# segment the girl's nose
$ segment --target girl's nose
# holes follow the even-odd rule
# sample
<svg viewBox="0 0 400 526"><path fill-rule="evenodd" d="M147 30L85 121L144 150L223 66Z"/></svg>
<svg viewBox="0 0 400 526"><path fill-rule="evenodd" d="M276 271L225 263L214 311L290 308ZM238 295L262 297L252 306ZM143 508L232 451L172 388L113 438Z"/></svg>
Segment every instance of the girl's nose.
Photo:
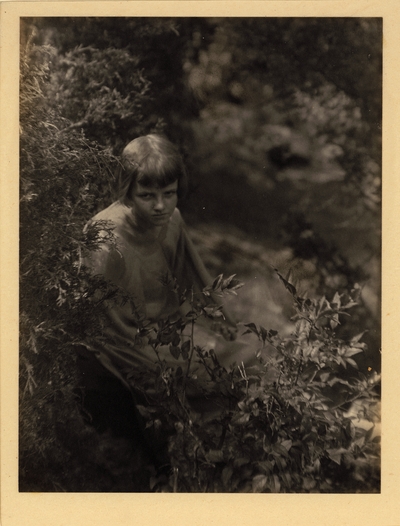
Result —
<svg viewBox="0 0 400 526"><path fill-rule="evenodd" d="M155 206L154 204L154 209L158 211L162 211L163 210L165 206L164 201L162 196L157 196Z"/></svg>

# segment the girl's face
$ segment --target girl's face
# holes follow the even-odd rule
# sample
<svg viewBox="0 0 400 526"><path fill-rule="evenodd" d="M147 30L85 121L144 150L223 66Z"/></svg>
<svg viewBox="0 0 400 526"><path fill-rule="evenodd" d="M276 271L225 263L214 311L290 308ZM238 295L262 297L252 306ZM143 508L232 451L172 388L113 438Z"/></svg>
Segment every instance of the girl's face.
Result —
<svg viewBox="0 0 400 526"><path fill-rule="evenodd" d="M153 186L143 186L137 182L132 193L133 210L136 217L143 226L152 227L161 227L168 222L176 207L178 200L177 194L178 184L178 180L163 188Z"/></svg>

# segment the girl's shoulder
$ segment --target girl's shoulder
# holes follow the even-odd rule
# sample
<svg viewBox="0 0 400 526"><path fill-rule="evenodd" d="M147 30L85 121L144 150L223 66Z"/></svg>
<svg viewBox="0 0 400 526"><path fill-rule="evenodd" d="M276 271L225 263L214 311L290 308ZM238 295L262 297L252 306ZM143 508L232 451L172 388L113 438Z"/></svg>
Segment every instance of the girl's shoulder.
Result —
<svg viewBox="0 0 400 526"><path fill-rule="evenodd" d="M175 208L175 209L170 219L170 222L174 224L179 225L183 224L183 220L180 212L178 208Z"/></svg>
<svg viewBox="0 0 400 526"><path fill-rule="evenodd" d="M89 222L104 221L112 221L117 224L126 219L127 214L129 211L126 206L118 201L116 201L106 208L97 213Z"/></svg>
<svg viewBox="0 0 400 526"><path fill-rule="evenodd" d="M180 236L182 233L185 224L180 212L178 208L175 208L175 209L169 221L167 232L167 237L171 236L175 238Z"/></svg>

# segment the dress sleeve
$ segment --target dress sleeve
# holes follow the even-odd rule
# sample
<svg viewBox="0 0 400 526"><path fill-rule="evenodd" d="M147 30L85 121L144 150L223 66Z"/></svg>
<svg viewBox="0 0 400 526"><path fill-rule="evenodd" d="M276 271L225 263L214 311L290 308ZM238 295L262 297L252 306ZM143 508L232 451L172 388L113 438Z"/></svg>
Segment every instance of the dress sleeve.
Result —
<svg viewBox="0 0 400 526"><path fill-rule="evenodd" d="M211 278L193 243L190 238L185 224L180 214L177 214L174 225L177 231L177 244L174 265L174 274L178 281L181 290L187 290L193 287L195 293L200 293L204 287L211 283Z"/></svg>

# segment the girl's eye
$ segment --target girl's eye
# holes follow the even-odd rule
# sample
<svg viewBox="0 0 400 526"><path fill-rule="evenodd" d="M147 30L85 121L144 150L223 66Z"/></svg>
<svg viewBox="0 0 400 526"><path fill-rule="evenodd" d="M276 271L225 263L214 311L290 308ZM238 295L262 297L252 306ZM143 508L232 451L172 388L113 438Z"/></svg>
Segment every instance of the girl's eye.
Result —
<svg viewBox="0 0 400 526"><path fill-rule="evenodd" d="M165 193L164 195L168 196L172 196L176 195L177 192L174 190L166 192Z"/></svg>

